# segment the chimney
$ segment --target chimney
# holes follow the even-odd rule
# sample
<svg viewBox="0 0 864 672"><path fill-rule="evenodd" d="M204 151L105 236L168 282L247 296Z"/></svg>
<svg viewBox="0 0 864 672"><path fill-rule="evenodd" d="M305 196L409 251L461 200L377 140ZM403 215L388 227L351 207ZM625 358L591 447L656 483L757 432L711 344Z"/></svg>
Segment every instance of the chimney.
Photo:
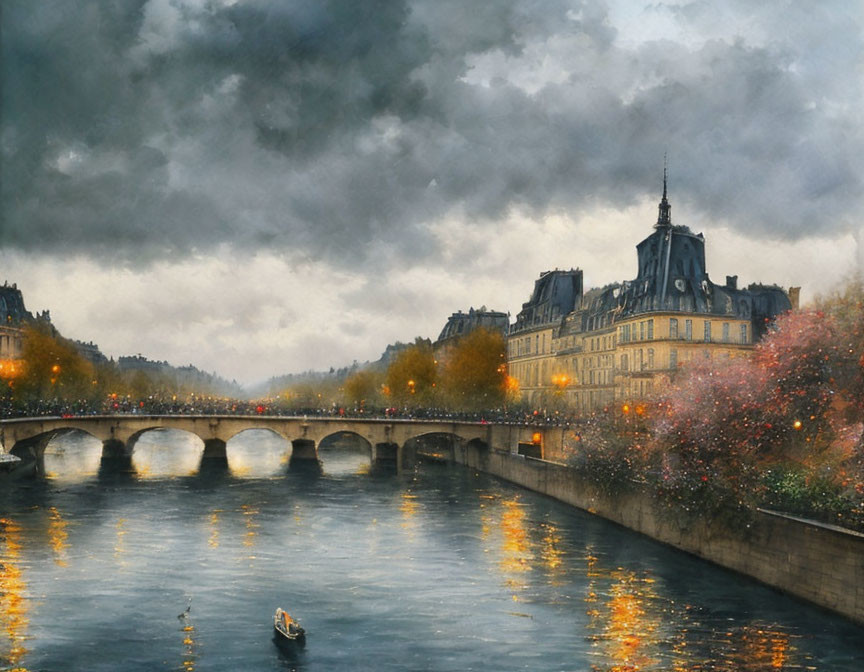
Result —
<svg viewBox="0 0 864 672"><path fill-rule="evenodd" d="M789 287L788 294L793 311L794 310L798 310L799 308L800 293L801 287Z"/></svg>
<svg viewBox="0 0 864 672"><path fill-rule="evenodd" d="M737 290L737 283L738 277L737 275L733 276L728 276L727 274L726 279L726 288L733 290Z"/></svg>

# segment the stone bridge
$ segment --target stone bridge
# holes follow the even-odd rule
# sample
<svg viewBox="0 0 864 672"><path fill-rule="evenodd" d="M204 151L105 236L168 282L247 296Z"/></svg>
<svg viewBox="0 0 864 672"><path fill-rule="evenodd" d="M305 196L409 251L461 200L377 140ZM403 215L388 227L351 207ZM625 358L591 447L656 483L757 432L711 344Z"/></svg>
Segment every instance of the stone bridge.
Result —
<svg viewBox="0 0 864 672"><path fill-rule="evenodd" d="M37 473L44 473L43 453L51 439L61 434L76 430L92 435L103 443L103 460L125 461L130 466L136 442L145 432L162 429L180 430L196 435L205 443L202 460L227 461L226 445L231 438L246 430L268 430L284 438L292 446L291 461L318 461L317 449L321 442L329 437L348 435L360 437L369 445L373 464L391 464L401 470L417 452L420 438L437 437L437 449L444 447L448 459L455 459L457 450L469 450L510 452L554 459L560 455L565 431L559 427L424 420L338 418L334 417L208 416L178 415L174 416L113 415L109 416L47 417L0 420L0 443L5 451L20 458L23 463L33 465Z"/></svg>

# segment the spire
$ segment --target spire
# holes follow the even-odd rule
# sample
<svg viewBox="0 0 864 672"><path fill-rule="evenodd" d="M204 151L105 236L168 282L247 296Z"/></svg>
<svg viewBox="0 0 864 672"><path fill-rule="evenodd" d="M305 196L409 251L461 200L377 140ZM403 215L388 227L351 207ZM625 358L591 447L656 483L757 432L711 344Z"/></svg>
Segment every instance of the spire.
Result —
<svg viewBox="0 0 864 672"><path fill-rule="evenodd" d="M671 227L671 206L668 202L667 197L667 175L666 156L664 153L663 195L659 207L659 211L657 223L654 228Z"/></svg>

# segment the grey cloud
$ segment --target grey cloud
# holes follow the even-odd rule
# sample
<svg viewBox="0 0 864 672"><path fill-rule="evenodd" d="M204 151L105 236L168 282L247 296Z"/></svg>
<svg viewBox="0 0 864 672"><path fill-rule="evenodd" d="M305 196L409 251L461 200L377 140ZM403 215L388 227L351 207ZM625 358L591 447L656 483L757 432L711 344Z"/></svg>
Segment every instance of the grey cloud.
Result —
<svg viewBox="0 0 864 672"><path fill-rule="evenodd" d="M625 206L658 189L661 154L670 151L673 198L750 234L791 237L842 230L861 208L862 136L860 123L860 11L844 3L844 21L820 9L810 22L804 11L761 7L749 18L759 29L738 39L714 39L694 48L666 40L626 49L616 43L617 32L601 2L507 0L480 4L426 0L352 3L260 0L165 5L161 24L153 2L36 3L4 2L2 20L2 245L23 250L79 252L126 262L144 262L227 244L378 269L441 252L425 225L453 211L463 212L467 226L484 226L517 205L539 215L562 208L575 213L600 205ZM747 7L734 0L670 8L687 29L709 35L720 16L742 16ZM528 92L512 77L533 53L545 53L568 76ZM511 69L494 70L488 59L495 55Z"/></svg>

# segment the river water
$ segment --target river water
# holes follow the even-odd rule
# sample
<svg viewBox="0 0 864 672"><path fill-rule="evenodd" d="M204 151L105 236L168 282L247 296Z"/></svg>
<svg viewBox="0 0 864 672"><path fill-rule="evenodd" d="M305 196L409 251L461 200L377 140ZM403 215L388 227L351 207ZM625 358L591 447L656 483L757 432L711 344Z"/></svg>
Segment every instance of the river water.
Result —
<svg viewBox="0 0 864 672"><path fill-rule="evenodd" d="M43 672L83 670L284 670L325 671L548 670L598 671L816 670L864 670L864 631L839 618L567 506L455 465L425 464L403 475L371 473L367 454L341 447L321 451L323 473L288 469L281 441L260 432L246 432L228 445L230 473L197 474L201 442L170 432L148 433L136 447L137 476L99 472L99 443L74 434L51 442L46 458L47 480L0 484L0 668ZM272 642L272 613L282 605L306 627L309 641L304 649L281 649Z"/></svg>

